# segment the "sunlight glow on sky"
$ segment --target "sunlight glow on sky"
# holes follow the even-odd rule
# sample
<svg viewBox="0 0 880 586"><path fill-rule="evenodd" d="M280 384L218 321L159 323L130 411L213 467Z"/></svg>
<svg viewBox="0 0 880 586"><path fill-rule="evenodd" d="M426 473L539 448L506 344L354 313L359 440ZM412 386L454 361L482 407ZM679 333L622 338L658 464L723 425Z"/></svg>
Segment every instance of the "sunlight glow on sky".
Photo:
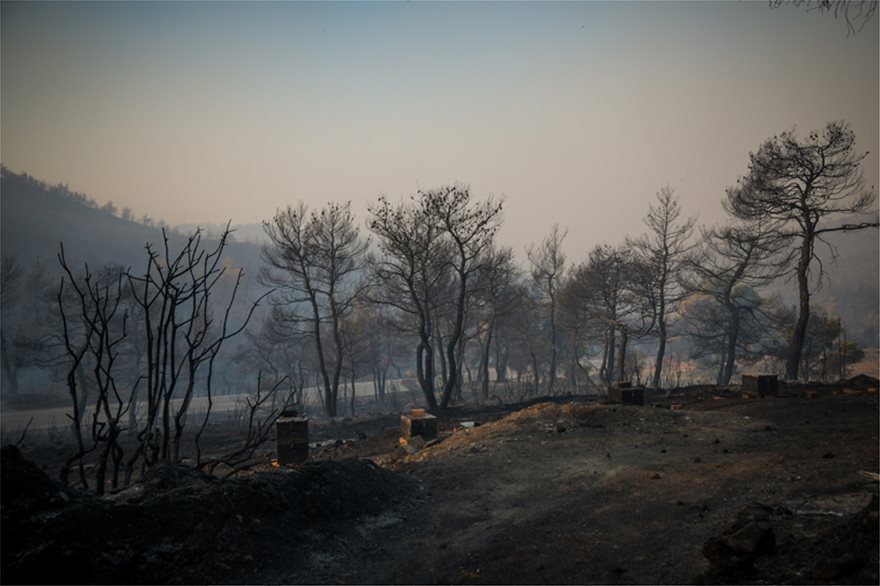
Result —
<svg viewBox="0 0 880 586"><path fill-rule="evenodd" d="M555 221L570 229L566 250L578 260L595 244L642 231L641 219L657 191L668 182L677 192L687 214L699 214L702 223L720 222L723 191L747 170L748 153L771 135L795 127L804 134L838 118L852 123L860 149L872 152L865 169L869 184L878 184L878 21L848 39L844 22L789 6L771 11L766 2L533 3L3 3L2 12L0 151L4 165L54 183L62 181L98 200L177 223L258 222L301 198L314 207L331 200L351 200L362 222L367 202L384 193L393 198L458 180L469 183L477 196L506 195L506 223L500 238L518 249L543 237Z"/></svg>

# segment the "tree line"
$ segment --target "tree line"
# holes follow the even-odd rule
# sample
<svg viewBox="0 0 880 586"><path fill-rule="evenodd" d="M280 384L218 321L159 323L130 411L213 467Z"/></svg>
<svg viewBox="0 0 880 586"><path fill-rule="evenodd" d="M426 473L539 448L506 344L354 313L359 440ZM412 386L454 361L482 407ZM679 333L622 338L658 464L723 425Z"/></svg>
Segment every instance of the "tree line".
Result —
<svg viewBox="0 0 880 586"><path fill-rule="evenodd" d="M498 245L495 237L502 223L503 201L475 198L466 184L421 191L397 204L382 197L368 208L368 235L362 235L348 204L333 203L314 211L301 204L282 210L264 224L269 241L263 248L262 283L274 287L272 315L262 327L273 335L311 341L312 367L319 371L326 415L337 415L341 371L368 365L378 381L384 366L396 359L380 339L390 332L405 342L426 407L442 409L461 398L466 380L484 401L490 396L489 366L495 370L495 383L505 383L510 371L533 392L555 393L564 378L568 387L610 385L642 376L642 365L631 363L630 345L653 342L657 348L643 382L654 388L662 387L668 340L685 336L693 341L692 357L715 366L715 383L728 385L738 365L769 356L783 359L786 378L844 375L846 363L858 359L858 350L845 337L839 320L810 310L811 277L823 277L815 250L829 233L877 227L877 220L834 225L833 219L871 211L875 190L865 188L860 165L866 155L854 152L855 135L845 123L834 122L802 139L789 131L768 139L751 155L748 171L726 194L727 225L696 229L696 218L685 216L671 186L662 188L643 219L648 232L615 245L597 245L579 265L569 266L562 247L566 232L555 225L548 236L527 250L528 266L517 266L512 249ZM788 276L796 280L799 302L794 310L760 293L761 288Z"/></svg>

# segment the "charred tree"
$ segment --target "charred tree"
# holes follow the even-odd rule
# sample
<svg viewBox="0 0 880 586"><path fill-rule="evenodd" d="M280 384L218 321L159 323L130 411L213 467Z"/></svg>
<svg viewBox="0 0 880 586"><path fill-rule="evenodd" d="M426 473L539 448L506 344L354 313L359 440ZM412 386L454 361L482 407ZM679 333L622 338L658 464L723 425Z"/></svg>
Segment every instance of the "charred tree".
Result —
<svg viewBox="0 0 880 586"><path fill-rule="evenodd" d="M308 324L313 341L324 395L325 414L332 417L337 415L339 386L344 354L343 329L344 319L360 290L359 277L363 266L366 244L361 238L350 210L350 204L330 204L319 211L310 212L301 201L298 206L279 211L271 221L264 223L264 230L270 241L261 251L265 265L259 276L263 283L276 288L272 303L284 313L287 321Z"/></svg>
<svg viewBox="0 0 880 586"><path fill-rule="evenodd" d="M727 191L726 209L734 216L748 222L775 222L773 228L797 250L797 262L794 271L798 286L799 307L797 320L789 336L789 351L786 360L785 377L797 380L800 361L810 314L810 275L815 260L818 264L820 280L822 276L822 268L815 251L817 243L825 243L834 254L833 248L822 236L832 232L859 230L879 225L876 217L857 223L839 223L834 220L844 214L859 214L867 212L873 205L875 198L874 188L866 189L860 167L867 154L855 153L855 134L845 122L831 122L821 131L811 132L804 140L791 132L785 132L764 142L755 153L750 154L749 172Z"/></svg>
<svg viewBox="0 0 880 586"><path fill-rule="evenodd" d="M546 238L537 246L530 246L527 251L527 256L531 266L531 275L533 280L545 297L549 320L549 374L547 388L547 393L552 393L556 384L557 372L558 337L557 316L558 293L564 276L566 258L562 248L562 244L567 234L567 230L560 231L558 225L554 225Z"/></svg>

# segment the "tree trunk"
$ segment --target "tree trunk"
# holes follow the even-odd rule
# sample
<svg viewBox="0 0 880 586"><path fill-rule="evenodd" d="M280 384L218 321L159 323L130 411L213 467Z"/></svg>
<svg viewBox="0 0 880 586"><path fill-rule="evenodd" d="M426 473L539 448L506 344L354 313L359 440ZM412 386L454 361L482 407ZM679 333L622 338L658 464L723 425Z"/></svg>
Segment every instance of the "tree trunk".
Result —
<svg viewBox="0 0 880 586"><path fill-rule="evenodd" d="M390 361L388 361L380 368L379 377L379 392L380 400L384 403L385 399L387 376L388 370L390 366Z"/></svg>
<svg viewBox="0 0 880 586"><path fill-rule="evenodd" d="M530 347L530 353L532 360L533 373L534 387L534 391L537 396L539 389L539 379L540 381L538 363L537 357L533 350Z"/></svg>
<svg viewBox="0 0 880 586"><path fill-rule="evenodd" d="M808 269L812 254L812 246L813 238L812 229L804 233L797 270L797 277L799 293L799 311L797 321L791 335L786 365L786 380L797 380L800 361L809 319L810 305L810 297L808 283Z"/></svg>
<svg viewBox="0 0 880 586"><path fill-rule="evenodd" d="M163 461L168 461L171 456L170 449L171 427L171 411L170 409L171 395L166 393L163 398L162 415L162 432L161 457Z"/></svg>
<svg viewBox="0 0 880 586"><path fill-rule="evenodd" d="M655 366L652 382L652 389L660 389L660 385L667 338L666 321L663 312L665 312L665 303L661 300L660 309L660 319L658 323L658 349L656 357Z"/></svg>
<svg viewBox="0 0 880 586"><path fill-rule="evenodd" d="M355 370L352 366L350 375L351 377L351 389L350 410L350 414L353 418L355 416L356 400L356 386L355 377L356 375Z"/></svg>
<svg viewBox="0 0 880 586"><path fill-rule="evenodd" d="M607 360L606 369L607 383L612 384L615 380L615 370L616 366L615 355L616 348L615 343L616 331L614 327L610 326L608 330L608 335L606 343L607 345L607 354L606 352Z"/></svg>
<svg viewBox="0 0 880 586"><path fill-rule="evenodd" d="M618 385L625 380L625 360L628 338L628 334L626 330L622 329L620 331L620 337L618 357L618 363L616 381Z"/></svg>
<svg viewBox="0 0 880 586"><path fill-rule="evenodd" d="M444 409L448 406L454 390L459 382L461 367L460 362L456 354L462 338L467 296L467 275L465 269L464 261L461 261L458 267L459 280L460 279L454 328L451 336L447 343L446 351L447 355L449 378L445 381L440 408Z"/></svg>
<svg viewBox="0 0 880 586"><path fill-rule="evenodd" d="M507 382L506 372L507 370L507 365L509 357L509 352L496 336L496 382L502 383Z"/></svg>
<svg viewBox="0 0 880 586"><path fill-rule="evenodd" d="M478 377L481 388L481 395L484 400L487 400L489 395L489 356L493 334L495 317L493 313L488 323L485 342L482 346L481 359Z"/></svg>
<svg viewBox="0 0 880 586"><path fill-rule="evenodd" d="M319 373L323 384L324 394L324 407L325 415L329 417L335 417L337 414L337 406L326 365L320 329L320 313L317 305L317 301L312 295L311 302L313 313L313 319L314 335L319 366Z"/></svg>
<svg viewBox="0 0 880 586"><path fill-rule="evenodd" d="M735 307L731 309L729 328L725 351L724 368L720 376L719 385L728 385L731 379L735 365L736 351L736 347L738 336L739 324L738 311Z"/></svg>
<svg viewBox="0 0 880 586"><path fill-rule="evenodd" d="M557 338L555 312L555 297L551 292L550 297L550 311L551 345L548 386L547 390L548 394L552 394L555 386L557 373Z"/></svg>
<svg viewBox="0 0 880 586"><path fill-rule="evenodd" d="M719 358L718 367L716 375L716 385L722 385L722 382L726 365L727 356L726 353L726 342L727 336L725 335L722 340L722 341L718 350L718 354Z"/></svg>
<svg viewBox="0 0 880 586"><path fill-rule="evenodd" d="M442 393L445 388L449 378L448 373L446 356L444 352L444 348L442 336L437 332L434 337L434 343L433 348L436 348L440 366L441 397L442 397Z"/></svg>
<svg viewBox="0 0 880 586"><path fill-rule="evenodd" d="M334 367L331 390L334 406L337 404L339 384L341 374L343 366L343 353L344 349L340 330L339 315L335 300L333 296L334 294L333 286L331 284L330 293L331 320L333 331L335 357L336 361ZM352 391L354 391L354 382L352 379ZM355 369L352 362L352 370Z"/></svg>
<svg viewBox="0 0 880 586"><path fill-rule="evenodd" d="M433 349L422 340L417 347L417 376L429 410L436 409L437 405L433 386L434 382L433 365Z"/></svg>
<svg viewBox="0 0 880 586"><path fill-rule="evenodd" d="M0 361L2 361L2 369L7 382L4 388L9 394L16 395L19 393L18 378L18 369L14 367L9 357L8 346L6 336L0 333Z"/></svg>
<svg viewBox="0 0 880 586"><path fill-rule="evenodd" d="M132 389L129 402L128 425L128 435L132 436L136 436L138 431L137 426L137 420L138 398L140 385L136 383Z"/></svg>
<svg viewBox="0 0 880 586"><path fill-rule="evenodd" d="M468 382L471 382L471 376L470 369L466 363L464 358L465 352L465 347L466 343L463 337L459 339L456 360L457 364L456 377L456 381L453 388L453 391L456 401L463 402L463 382L464 384L463 370L466 370L468 377Z"/></svg>

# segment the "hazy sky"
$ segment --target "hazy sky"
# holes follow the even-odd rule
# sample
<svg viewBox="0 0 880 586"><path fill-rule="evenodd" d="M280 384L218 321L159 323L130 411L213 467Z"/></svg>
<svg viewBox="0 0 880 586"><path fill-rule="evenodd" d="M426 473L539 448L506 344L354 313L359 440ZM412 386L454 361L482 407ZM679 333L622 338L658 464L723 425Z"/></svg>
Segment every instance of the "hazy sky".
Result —
<svg viewBox="0 0 880 586"><path fill-rule="evenodd" d="M382 193L394 198L457 180L469 183L477 196L504 195L508 199L502 240L518 248L543 237L555 221L570 229L567 250L578 261L592 245L642 231L640 220L657 190L669 182L688 212L709 223L721 220L723 191L747 170L748 153L773 134L794 127L804 133L840 118L853 124L860 150L872 151L865 173L870 184L878 183L878 19L851 38L841 20L789 6L771 11L767 2L537 3L1 3L2 15L2 163L54 183L61 181L97 199L174 223L261 221L299 198L314 206L330 200L351 200L363 223L366 204Z"/></svg>

